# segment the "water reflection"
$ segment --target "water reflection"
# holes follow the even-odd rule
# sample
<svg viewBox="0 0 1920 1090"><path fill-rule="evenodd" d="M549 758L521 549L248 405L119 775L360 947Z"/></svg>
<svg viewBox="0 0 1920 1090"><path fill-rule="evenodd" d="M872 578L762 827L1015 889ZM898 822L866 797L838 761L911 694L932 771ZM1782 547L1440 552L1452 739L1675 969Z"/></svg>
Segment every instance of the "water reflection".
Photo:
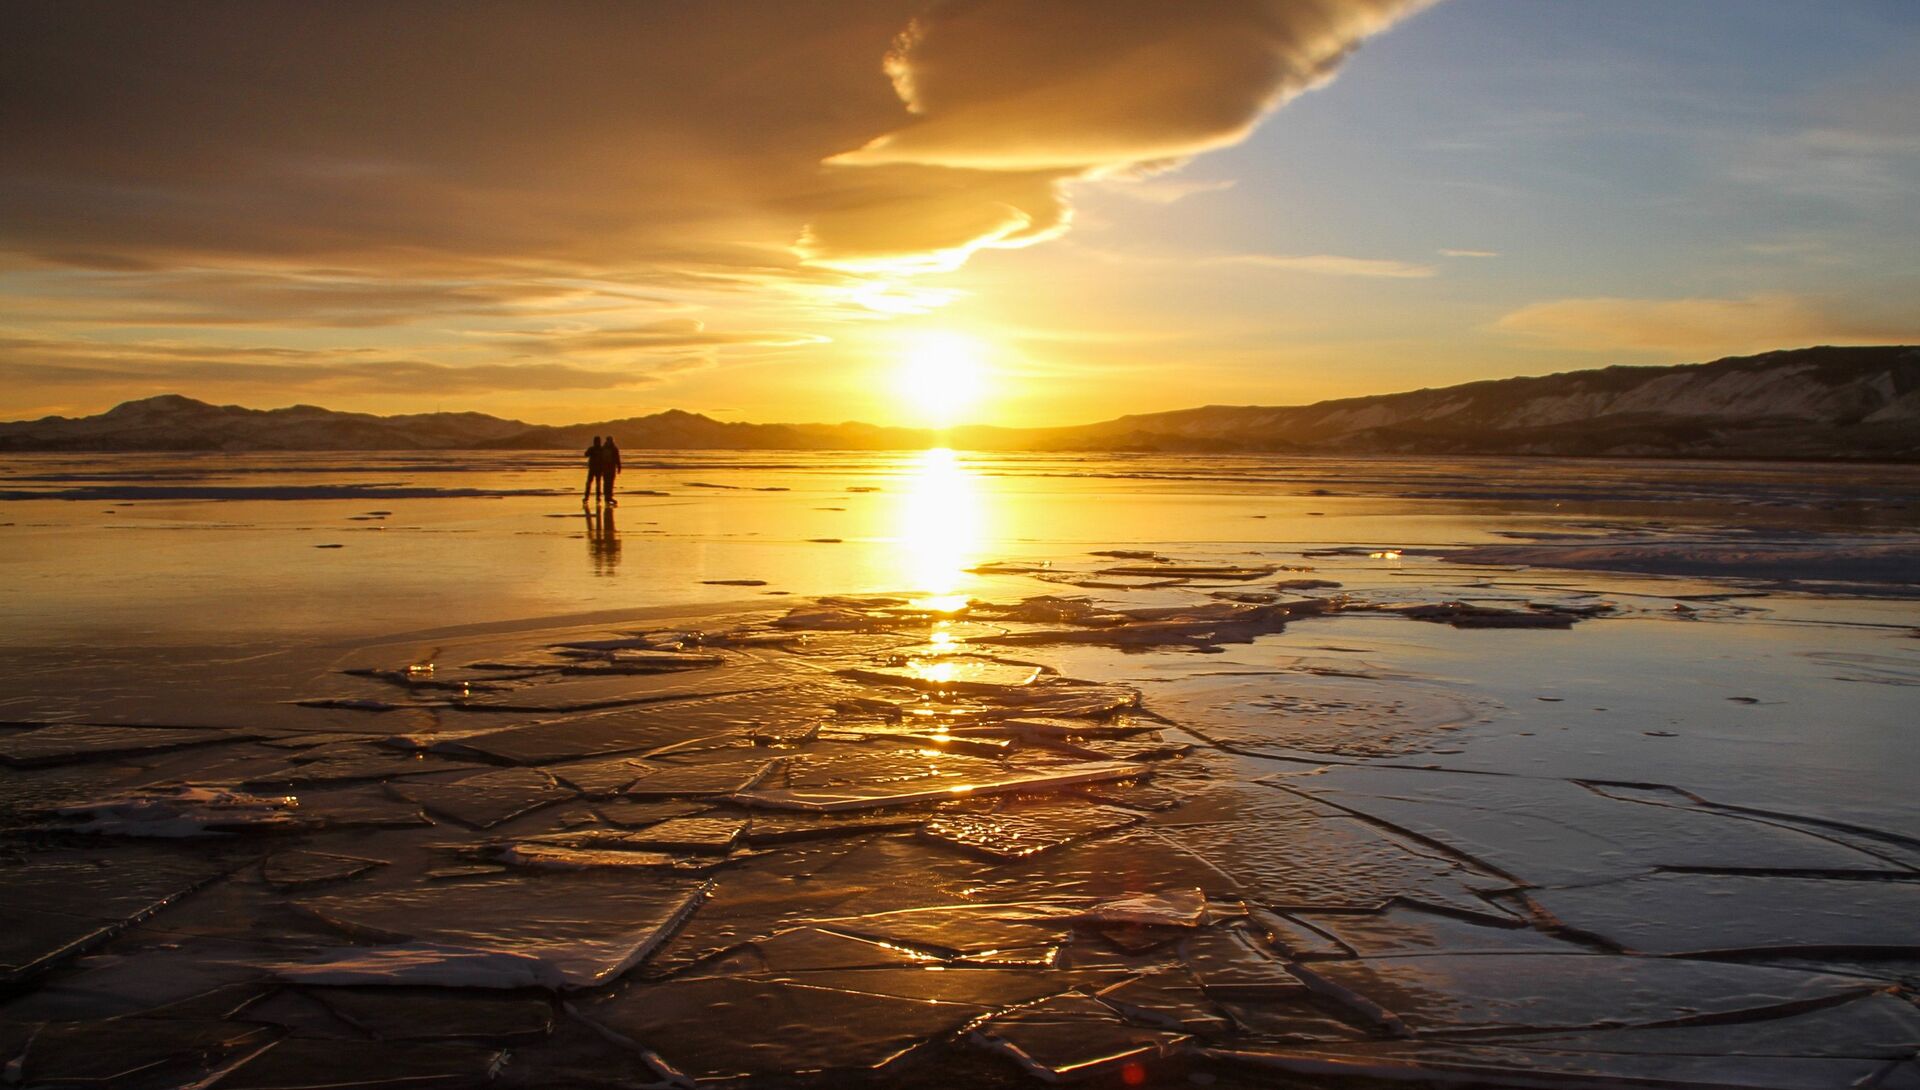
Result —
<svg viewBox="0 0 1920 1090"><path fill-rule="evenodd" d="M587 539L590 562L595 576L611 576L615 573L620 560L621 547L615 522L615 506L608 505L584 513L587 523Z"/></svg>
<svg viewBox="0 0 1920 1090"><path fill-rule="evenodd" d="M958 609L966 597L957 593L970 580L966 570L984 560L980 553L987 536L987 526L978 473L949 448L934 448L918 454L910 461L896 518L897 569L901 585L927 595L920 604L931 609Z"/></svg>

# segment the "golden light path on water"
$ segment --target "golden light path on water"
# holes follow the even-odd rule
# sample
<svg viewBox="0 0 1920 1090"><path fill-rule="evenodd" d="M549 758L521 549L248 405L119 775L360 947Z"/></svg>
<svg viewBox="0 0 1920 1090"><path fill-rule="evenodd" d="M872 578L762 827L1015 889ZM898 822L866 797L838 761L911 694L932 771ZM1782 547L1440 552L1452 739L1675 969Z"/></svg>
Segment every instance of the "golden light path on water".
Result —
<svg viewBox="0 0 1920 1090"><path fill-rule="evenodd" d="M913 605L934 612L953 612L964 606L969 598L959 591L971 578L967 570L984 560L981 552L989 536L987 510L977 472L950 448L932 448L915 456L909 467L896 516L895 559L901 585L920 593ZM956 649L948 620L936 620L930 632L928 641L935 652ZM918 671L932 681L953 680L954 664L936 660L916 663Z"/></svg>

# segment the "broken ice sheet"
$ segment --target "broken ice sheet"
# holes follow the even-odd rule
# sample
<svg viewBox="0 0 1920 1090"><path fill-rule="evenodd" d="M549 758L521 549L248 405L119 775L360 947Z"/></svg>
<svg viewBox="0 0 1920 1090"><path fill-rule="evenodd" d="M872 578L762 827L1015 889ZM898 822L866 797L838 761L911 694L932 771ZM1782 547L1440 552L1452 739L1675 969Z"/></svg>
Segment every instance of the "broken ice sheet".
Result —
<svg viewBox="0 0 1920 1090"><path fill-rule="evenodd" d="M1192 674L1145 684L1148 703L1154 712L1215 743L1246 752L1287 755L1305 752L1358 756L1402 755L1420 752L1458 728L1490 714L1491 707L1435 683L1406 678L1386 680L1353 677L1303 676L1297 672L1247 672Z"/></svg>
<svg viewBox="0 0 1920 1090"><path fill-rule="evenodd" d="M924 836L991 858L1020 860L1076 841L1118 829L1142 820L1139 814L1074 800L1014 807L987 813L952 813L940 815L920 828Z"/></svg>
<svg viewBox="0 0 1920 1090"><path fill-rule="evenodd" d="M276 853L262 862L262 877L270 885L282 891L347 880L386 865L386 861L324 852L295 849Z"/></svg>
<svg viewBox="0 0 1920 1090"><path fill-rule="evenodd" d="M0 762L17 767L34 767L160 751L219 742L236 742L255 738L257 734L219 729L200 729L72 724L60 724L0 734Z"/></svg>
<svg viewBox="0 0 1920 1090"><path fill-rule="evenodd" d="M1007 949L1022 949L1057 942L1066 936L1069 910L1058 904L1033 902L989 904L939 904L852 916L832 916L815 919L815 924L833 931L958 958Z"/></svg>
<svg viewBox="0 0 1920 1090"><path fill-rule="evenodd" d="M803 983L811 974L797 974L795 980L742 977L690 979L630 987L620 994L578 1003L576 1014L606 1034L656 1053L674 1070L701 1080L875 1068L926 1040L955 1030L988 1011L985 1005L926 997L909 998ZM876 978L887 970L832 974L836 977ZM905 970L927 977L926 970ZM967 975L992 973L979 969Z"/></svg>
<svg viewBox="0 0 1920 1090"><path fill-rule="evenodd" d="M263 1026L163 1018L127 1017L103 1020L48 1023L33 1033L16 1068L10 1064L7 1081L38 1087L67 1086L116 1086L134 1084L149 1086L179 1086L196 1084L224 1061L256 1051L271 1040L271 1032Z"/></svg>
<svg viewBox="0 0 1920 1090"><path fill-rule="evenodd" d="M434 747L439 751L454 754L472 754L488 760L519 764L541 764L626 753L639 753L681 743L693 738L740 732L766 720L805 720L827 716L841 691L826 685L798 683L790 674L763 671L750 678L741 678L717 692L658 701L461 736ZM736 678L736 670L723 677Z"/></svg>
<svg viewBox="0 0 1920 1090"><path fill-rule="evenodd" d="M1662 867L1722 867L1732 864L1750 868L1885 871L1886 860L1807 832L1714 811L1633 801L1602 794L1571 781L1519 776L1466 774L1403 768L1346 766L1321 769L1312 774L1272 777L1269 781L1407 830L1536 884L1589 883L1607 876L1626 876Z"/></svg>
<svg viewBox="0 0 1920 1090"><path fill-rule="evenodd" d="M1249 820L1175 825L1155 830L1160 836L1190 852L1229 877L1239 893L1254 901L1282 908L1328 907L1376 909L1395 899L1419 901L1477 915L1503 917L1509 913L1484 898L1485 893L1510 888L1511 882L1474 870L1413 843L1394 838L1365 823L1349 818L1333 817L1283 824Z"/></svg>
<svg viewBox="0 0 1920 1090"><path fill-rule="evenodd" d="M726 753L707 759L676 759L643 762L644 775L626 789L625 796L633 798L712 797L730 795L748 790L762 782L780 766L780 760L763 757L765 750L749 750L747 757Z"/></svg>
<svg viewBox="0 0 1920 1090"><path fill-rule="evenodd" d="M810 926L783 931L751 943L769 971L781 973L843 969L898 968L924 966L940 960L936 955L897 944L856 937Z"/></svg>
<svg viewBox="0 0 1920 1090"><path fill-rule="evenodd" d="M911 660L901 665L873 667L854 667L841 670L841 675L861 681L902 686L930 691L973 692L991 695L1032 684L1041 674L1039 667L974 656L949 655Z"/></svg>
<svg viewBox="0 0 1920 1090"><path fill-rule="evenodd" d="M748 843L760 846L821 838L859 835L882 831L914 828L931 819L934 810L925 807L882 813L819 814L800 812L767 812L754 816L748 832Z"/></svg>
<svg viewBox="0 0 1920 1090"><path fill-rule="evenodd" d="M1905 877L1859 878L1670 873L1658 873L1600 885L1528 891L1528 896L1564 924L1629 949L1653 955L1762 950L1832 954L1920 955L1920 879Z"/></svg>
<svg viewBox="0 0 1920 1090"><path fill-rule="evenodd" d="M1103 1002L1138 1023L1206 1035L1220 1034L1232 1027L1218 1006L1208 998L1184 967L1156 968L1100 989L1097 994Z"/></svg>
<svg viewBox="0 0 1920 1090"><path fill-rule="evenodd" d="M1073 922L1094 925L1119 925L1197 928L1206 923L1208 910L1205 893L1196 887L1144 893L1102 901L1070 917Z"/></svg>
<svg viewBox="0 0 1920 1090"><path fill-rule="evenodd" d="M717 862L709 859L689 859L665 853L629 848L580 847L535 843L509 844L494 857L509 866L551 871L625 870L659 870L706 871Z"/></svg>
<svg viewBox="0 0 1920 1090"><path fill-rule="evenodd" d="M365 893L348 892L304 899L295 906L344 933L394 945L342 949L304 963L274 966L282 978L314 983L574 988L604 985L638 963L698 907L706 887L700 879L658 875L641 882L587 873L545 875L532 879L498 879Z"/></svg>
<svg viewBox="0 0 1920 1090"><path fill-rule="evenodd" d="M217 1085L228 1090L339 1090L401 1086L414 1090L454 1090L487 1084L500 1070L505 1058L499 1048L474 1044L403 1041L355 1041L343 1047L343 1042L290 1036L273 1043L265 1051L219 1078Z"/></svg>
<svg viewBox="0 0 1920 1090"><path fill-rule="evenodd" d="M553 1025L553 1002L546 996L481 994L449 989L325 987L311 989L310 994L344 1021L380 1040L430 1040L471 1039L505 1043L544 1037Z"/></svg>
<svg viewBox="0 0 1920 1090"><path fill-rule="evenodd" d="M1505 1034L1458 1041L1369 1042L1243 1055L1244 1060L1300 1073L1370 1075L1402 1079L1420 1077L1441 1081L1471 1080L1516 1085L1562 1085L1574 1079L1581 1085L1649 1085L1730 1090L1807 1090L1888 1085L1882 1078L1893 1064L1912 1054L1920 1037L1920 1010L1902 998L1878 993L1836 1005L1752 1021L1659 1027Z"/></svg>
<svg viewBox="0 0 1920 1090"><path fill-rule="evenodd" d="M1013 1060L1029 1073L1047 1082L1061 1082L1093 1077L1164 1055L1184 1037L1179 1034L1133 1026L1117 1016L1114 1010L1091 996L1069 991L987 1019L973 1026L970 1038L981 1046Z"/></svg>
<svg viewBox="0 0 1920 1090"><path fill-rule="evenodd" d="M618 756L610 758L574 762L549 766L547 770L560 781L590 798L604 798L617 795L650 770L633 757Z"/></svg>
<svg viewBox="0 0 1920 1090"><path fill-rule="evenodd" d="M1129 763L1073 762L1027 768L1014 768L988 775L941 773L896 783L852 784L839 788L759 788L734 794L734 801L756 808L829 812L910 805L1019 791L1054 790L1080 784L1132 778L1143 774L1139 766Z"/></svg>
<svg viewBox="0 0 1920 1090"><path fill-rule="evenodd" d="M408 777L460 769L461 764L418 753L400 753L386 747L367 744L350 744L315 748L302 752L290 763L281 767L247 775L245 782L251 785L286 785L293 786Z"/></svg>
<svg viewBox="0 0 1920 1090"><path fill-rule="evenodd" d="M96 801L61 807L56 812L62 829L74 832L136 837L175 838L224 835L241 832L290 830L307 823L296 797L255 795L229 788L199 785L150 787Z"/></svg>
<svg viewBox="0 0 1920 1090"><path fill-rule="evenodd" d="M519 846L542 845L617 851L650 852L683 852L725 855L738 844L748 828L746 818L737 812L721 812L694 816L673 817L632 830L585 829L543 835L521 841Z"/></svg>
<svg viewBox="0 0 1920 1090"><path fill-rule="evenodd" d="M1879 991L1879 982L1828 974L1728 963L1584 953L1556 954L1462 953L1313 963L1311 972L1385 1007L1417 1033L1470 1029L1535 1029L1647 1024L1715 1017L1750 1019Z"/></svg>
<svg viewBox="0 0 1920 1090"><path fill-rule="evenodd" d="M1517 953L1545 952L1568 953L1586 952L1587 948L1529 927L1517 919L1503 925L1490 919L1469 920L1408 905L1391 905L1382 911L1367 913L1337 912L1291 912L1293 926L1324 936L1317 956L1356 956L1378 958L1418 954L1484 952Z"/></svg>
<svg viewBox="0 0 1920 1090"><path fill-rule="evenodd" d="M167 853L122 850L81 857L40 858L10 866L0 887L0 918L7 922L0 930L0 983L25 981L59 961L102 943L126 926L161 909L226 871L226 865L213 859Z"/></svg>
<svg viewBox="0 0 1920 1090"><path fill-rule="evenodd" d="M1208 996L1229 1000L1256 1000L1303 997L1307 986L1273 954L1239 927L1218 926L1197 931L1182 942L1179 953Z"/></svg>
<svg viewBox="0 0 1920 1090"><path fill-rule="evenodd" d="M419 803L430 811L478 829L486 829L547 805L574 798L573 792L557 785L549 774L535 769L505 769L473 775L450 781L417 782L389 785L388 790L409 801Z"/></svg>

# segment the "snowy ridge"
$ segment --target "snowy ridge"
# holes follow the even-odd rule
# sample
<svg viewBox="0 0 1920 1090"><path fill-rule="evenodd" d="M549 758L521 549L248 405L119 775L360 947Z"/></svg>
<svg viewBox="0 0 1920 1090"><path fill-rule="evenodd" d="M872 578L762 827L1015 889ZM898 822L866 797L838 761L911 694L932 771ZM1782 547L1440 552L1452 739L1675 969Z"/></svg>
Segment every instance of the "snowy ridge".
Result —
<svg viewBox="0 0 1920 1090"><path fill-rule="evenodd" d="M0 423L0 451L95 450L347 450L580 449L595 435L613 434L628 449L887 450L943 445L982 450L1326 451L1348 453L1500 454L1913 460L1920 457L1920 346L1810 347L1690 365L1604 368L1284 407L1219 406L1137 415L1076 427L1023 429L969 426L941 434L863 424L756 424L720 421L676 409L636 418L554 427L464 412L385 417L302 406L272 410L212 405L174 394L128 402L98 416Z"/></svg>

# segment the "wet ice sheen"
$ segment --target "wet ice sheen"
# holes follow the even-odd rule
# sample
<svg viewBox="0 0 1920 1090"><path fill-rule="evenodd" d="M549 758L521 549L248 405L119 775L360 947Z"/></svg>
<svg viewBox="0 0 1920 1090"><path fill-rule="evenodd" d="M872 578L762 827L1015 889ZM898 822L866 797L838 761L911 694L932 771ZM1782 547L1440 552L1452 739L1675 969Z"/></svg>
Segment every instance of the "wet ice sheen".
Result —
<svg viewBox="0 0 1920 1090"><path fill-rule="evenodd" d="M1874 963L1917 956L1915 873L1887 838L1708 806L1684 790L1407 767L1507 711L1462 685L1270 648L1294 623L1408 626L1397 614L1449 623L1440 639L1579 639L1579 633L1474 630L1585 623L1566 595L1539 595L1547 609L1377 588L1372 598L1271 601L1266 582L1282 565L1242 558L1128 556L1006 568L995 577L1112 593L839 597L714 626L485 636L474 647L347 668L341 692L287 712L312 738L176 728L39 726L0 737L1 775L47 778L21 798L67 798L8 834L33 848L0 889L7 980L26 990L0 1002L0 1052L31 1083L137 1086L136 1069L181 1086L632 1084L859 1079L932 1087L948 1077L1041 1081L1361 1075L1527 1085L1635 1079L1668 1086L1896 1086L1920 1017ZM169 971L172 986L105 996L152 971ZM318 729L342 721L383 723L361 735ZM1365 581L1280 580L1292 592ZM104 1045L96 1058L75 1046L91 1028Z"/></svg>

